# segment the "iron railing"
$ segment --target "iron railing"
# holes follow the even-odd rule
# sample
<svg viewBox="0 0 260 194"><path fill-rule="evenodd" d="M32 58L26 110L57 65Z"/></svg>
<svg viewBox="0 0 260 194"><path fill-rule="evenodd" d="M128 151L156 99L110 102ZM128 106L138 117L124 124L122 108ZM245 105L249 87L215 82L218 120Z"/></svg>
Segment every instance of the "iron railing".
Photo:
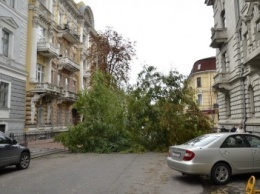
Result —
<svg viewBox="0 0 260 194"><path fill-rule="evenodd" d="M64 131L36 131L38 132L34 132L16 133L10 133L9 135L11 139L15 139L16 140L22 145L28 145L28 142L38 141L39 140L50 139L55 138L55 136L61 133L64 133Z"/></svg>

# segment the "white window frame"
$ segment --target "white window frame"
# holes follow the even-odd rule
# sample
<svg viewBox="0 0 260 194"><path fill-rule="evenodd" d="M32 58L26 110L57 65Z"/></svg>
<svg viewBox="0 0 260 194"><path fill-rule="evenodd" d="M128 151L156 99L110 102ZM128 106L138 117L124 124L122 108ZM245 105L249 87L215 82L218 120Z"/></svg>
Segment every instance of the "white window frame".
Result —
<svg viewBox="0 0 260 194"><path fill-rule="evenodd" d="M69 78L66 77L65 80L65 91L69 91Z"/></svg>
<svg viewBox="0 0 260 194"><path fill-rule="evenodd" d="M200 70L201 68L201 64L198 64L198 65L197 69Z"/></svg>
<svg viewBox="0 0 260 194"><path fill-rule="evenodd" d="M9 84L8 85L8 89L7 94L8 92L7 97L7 102L6 105L7 103L6 107L1 107L0 105L0 109L9 109L10 107L11 92L11 82L3 81L5 80L0 80L0 84L3 83Z"/></svg>
<svg viewBox="0 0 260 194"><path fill-rule="evenodd" d="M1 44L0 49L0 55L3 55L2 44L3 31L5 31L9 33L8 51L8 56L6 57L11 58L13 57L14 40L14 33L15 31L18 27L18 25L17 25L14 20L13 23L15 23L15 24L12 25L9 21L10 20L12 20L12 18L6 18L8 19L4 19L0 20L0 46Z"/></svg>
<svg viewBox="0 0 260 194"><path fill-rule="evenodd" d="M37 64L36 71L36 81L39 83L43 83L44 81L44 66L39 64Z"/></svg>
<svg viewBox="0 0 260 194"><path fill-rule="evenodd" d="M37 33L37 40L41 42L44 42L46 39L46 29L43 27L39 25L38 24Z"/></svg>
<svg viewBox="0 0 260 194"><path fill-rule="evenodd" d="M6 57L8 57L10 52L9 51L10 45L9 47L10 43L10 32L5 29L2 30L1 42L1 46L2 54Z"/></svg>
<svg viewBox="0 0 260 194"><path fill-rule="evenodd" d="M200 94L197 94L197 101L198 105L201 105L199 106L203 105L203 97L202 93L198 93Z"/></svg>

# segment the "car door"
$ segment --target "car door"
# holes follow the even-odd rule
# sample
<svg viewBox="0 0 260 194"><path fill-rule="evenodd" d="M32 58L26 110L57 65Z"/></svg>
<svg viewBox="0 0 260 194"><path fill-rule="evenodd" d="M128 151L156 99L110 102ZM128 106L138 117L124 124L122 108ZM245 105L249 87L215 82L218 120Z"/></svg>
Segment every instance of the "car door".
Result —
<svg viewBox="0 0 260 194"><path fill-rule="evenodd" d="M251 135L245 135L246 140L247 140L251 147L252 148L250 148L253 154L254 162L253 164L254 170L260 172L260 137Z"/></svg>
<svg viewBox="0 0 260 194"><path fill-rule="evenodd" d="M246 143L242 136L238 134L234 134L227 137L220 148L220 152L221 154L232 167L233 167L234 173L239 172L244 172L251 171L253 168L254 161L253 156L251 149Z"/></svg>
<svg viewBox="0 0 260 194"><path fill-rule="evenodd" d="M7 138L6 136L1 133L0 134L0 166L6 166L6 165L14 163L17 159L19 153L17 147L13 145L11 139Z"/></svg>

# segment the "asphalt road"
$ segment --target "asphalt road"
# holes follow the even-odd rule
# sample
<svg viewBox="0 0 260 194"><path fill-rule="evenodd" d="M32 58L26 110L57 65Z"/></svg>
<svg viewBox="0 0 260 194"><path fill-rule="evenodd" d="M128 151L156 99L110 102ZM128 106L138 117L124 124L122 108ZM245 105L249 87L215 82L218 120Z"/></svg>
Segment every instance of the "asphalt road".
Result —
<svg viewBox="0 0 260 194"><path fill-rule="evenodd" d="M209 193L214 194L223 194L230 193L234 194L245 193L245 186L249 176L244 176L234 177L228 185L224 186L214 186L208 179L201 177L195 177L183 176L179 173L168 168L166 164L166 153L125 154L77 154L64 153L60 154L55 154L32 160L29 168L26 170L17 171L14 167L10 167L0 170L0 194L205 194Z"/></svg>

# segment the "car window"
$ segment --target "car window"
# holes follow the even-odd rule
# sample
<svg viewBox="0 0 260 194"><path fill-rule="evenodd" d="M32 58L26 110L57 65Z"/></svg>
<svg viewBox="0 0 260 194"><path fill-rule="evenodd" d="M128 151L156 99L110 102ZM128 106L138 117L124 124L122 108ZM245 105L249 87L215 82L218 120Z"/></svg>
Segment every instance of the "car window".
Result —
<svg viewBox="0 0 260 194"><path fill-rule="evenodd" d="M11 143L10 140L11 139L9 139L3 135L1 133L0 136L0 144L10 144Z"/></svg>
<svg viewBox="0 0 260 194"><path fill-rule="evenodd" d="M255 136L251 136L247 135L246 137L245 135L246 140L247 140L251 147L256 147L260 148L260 138Z"/></svg>
<svg viewBox="0 0 260 194"><path fill-rule="evenodd" d="M247 147L245 142L241 136L239 135L235 135L227 137L221 146L221 148L236 148Z"/></svg>
<svg viewBox="0 0 260 194"><path fill-rule="evenodd" d="M196 146L204 146L212 142L220 136L216 136L202 135L204 136L200 136L189 141L183 144L189 145Z"/></svg>

